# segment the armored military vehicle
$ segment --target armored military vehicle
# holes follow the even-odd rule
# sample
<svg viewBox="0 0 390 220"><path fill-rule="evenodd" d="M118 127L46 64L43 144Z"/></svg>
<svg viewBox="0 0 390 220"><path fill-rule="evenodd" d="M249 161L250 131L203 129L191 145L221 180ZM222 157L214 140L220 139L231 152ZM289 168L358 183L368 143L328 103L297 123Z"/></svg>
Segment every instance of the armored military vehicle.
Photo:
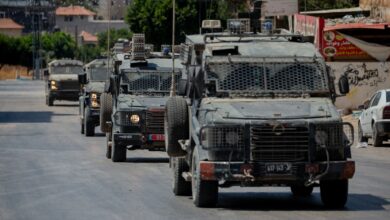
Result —
<svg viewBox="0 0 390 220"><path fill-rule="evenodd" d="M217 205L219 187L242 186L288 186L295 196L309 196L315 186L320 186L322 202L328 207L339 208L346 204L348 193L348 180L354 176L355 162L350 160L353 130L352 126L343 122L334 105L336 94L333 74L313 45L305 42L301 36L284 33L254 34L241 31L237 27L235 32L187 36L182 51L182 62L184 66L179 84L179 96L170 98L166 104L165 127L165 141L173 172L173 192L177 195L188 195L192 193L193 201L198 208ZM340 94L346 94L349 90L348 79L341 77L339 84ZM239 26L241 21L235 22L235 26Z"/></svg>
<svg viewBox="0 0 390 220"><path fill-rule="evenodd" d="M143 149L154 150L165 150L164 139L164 114L165 104L168 98L171 88L172 75L177 78L179 77L178 68L173 71L171 58L166 56L162 57L154 53L151 57L145 59L144 40L144 35L134 35L132 42L132 47L131 54L119 53L114 56L115 70L106 88L109 93L102 95L101 125L102 131L107 133L107 158L111 158L113 162L120 162L126 160L127 150ZM176 66L180 66L179 61Z"/></svg>
<svg viewBox="0 0 390 220"><path fill-rule="evenodd" d="M46 78L45 90L46 96L46 104L52 107L55 100L59 100L78 101L79 97L80 90L80 86L78 80L78 74L81 74L83 71L83 62L76 60L70 60L65 59L61 60L55 60L49 63L48 68L45 72Z"/></svg>
<svg viewBox="0 0 390 220"><path fill-rule="evenodd" d="M81 133L87 136L94 136L95 132L95 127L99 125L100 111L100 95L104 92L104 88L105 82L109 80L110 72L108 62L110 62L106 59L97 59L89 63L84 66L84 73L79 75L79 82L83 87L82 92L79 98L79 110L81 129Z"/></svg>

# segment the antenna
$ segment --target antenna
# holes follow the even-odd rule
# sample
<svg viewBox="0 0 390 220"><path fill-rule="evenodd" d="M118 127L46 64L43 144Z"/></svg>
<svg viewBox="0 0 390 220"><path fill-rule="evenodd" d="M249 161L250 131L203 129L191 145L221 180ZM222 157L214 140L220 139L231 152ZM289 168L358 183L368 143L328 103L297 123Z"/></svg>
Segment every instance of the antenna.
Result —
<svg viewBox="0 0 390 220"><path fill-rule="evenodd" d="M175 0L172 0L173 4L172 29L172 66L172 72L171 87L170 96L176 96L176 88L175 71L175 34L175 29L176 21L175 23L176 11L176 5Z"/></svg>
<svg viewBox="0 0 390 220"><path fill-rule="evenodd" d="M108 17L107 34L107 74L109 74L110 70L110 30L111 14L111 10L112 0L107 0L108 4Z"/></svg>

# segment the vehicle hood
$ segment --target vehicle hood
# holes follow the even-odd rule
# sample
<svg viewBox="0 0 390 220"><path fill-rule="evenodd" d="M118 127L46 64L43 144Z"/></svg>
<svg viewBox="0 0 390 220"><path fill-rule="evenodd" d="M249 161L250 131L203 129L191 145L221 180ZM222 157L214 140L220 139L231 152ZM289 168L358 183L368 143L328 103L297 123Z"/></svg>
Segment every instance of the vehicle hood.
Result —
<svg viewBox="0 0 390 220"><path fill-rule="evenodd" d="M284 120L303 119L324 118L339 117L337 112L331 101L325 98L311 98L307 99L305 98L283 99L229 99L207 98L208 99L203 99L200 110L200 114L202 114L207 121L218 121L222 122L226 120Z"/></svg>
<svg viewBox="0 0 390 220"><path fill-rule="evenodd" d="M118 106L120 109L139 108L163 108L165 105L169 97L156 97L144 96L124 95L122 94L118 96Z"/></svg>
<svg viewBox="0 0 390 220"><path fill-rule="evenodd" d="M86 85L85 84L85 89L87 92L91 92L102 93L104 92L105 83L103 82L91 82Z"/></svg>
<svg viewBox="0 0 390 220"><path fill-rule="evenodd" d="M53 74L49 76L49 80L62 81L78 81L78 75L76 74Z"/></svg>

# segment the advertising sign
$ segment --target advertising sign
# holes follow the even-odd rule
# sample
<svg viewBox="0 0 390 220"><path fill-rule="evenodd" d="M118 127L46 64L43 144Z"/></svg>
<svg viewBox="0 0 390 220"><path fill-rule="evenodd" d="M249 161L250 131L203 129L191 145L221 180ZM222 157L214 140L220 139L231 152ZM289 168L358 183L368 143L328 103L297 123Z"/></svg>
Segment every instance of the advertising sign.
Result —
<svg viewBox="0 0 390 220"><path fill-rule="evenodd" d="M262 16L276 16L293 15L297 13L298 13L298 0L265 0L262 6Z"/></svg>
<svg viewBox="0 0 390 220"><path fill-rule="evenodd" d="M306 36L314 36L314 44L315 44L317 48L322 48L323 30L325 25L325 21L323 18L296 14L294 16L294 33L299 34Z"/></svg>

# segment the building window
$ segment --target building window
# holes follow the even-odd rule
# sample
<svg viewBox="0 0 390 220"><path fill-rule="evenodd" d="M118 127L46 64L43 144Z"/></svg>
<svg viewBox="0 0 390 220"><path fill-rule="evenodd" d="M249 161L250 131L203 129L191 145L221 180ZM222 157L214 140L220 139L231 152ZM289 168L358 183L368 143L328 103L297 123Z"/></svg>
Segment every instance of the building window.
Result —
<svg viewBox="0 0 390 220"><path fill-rule="evenodd" d="M0 12L0 18L5 18L5 12L1 11Z"/></svg>
<svg viewBox="0 0 390 220"><path fill-rule="evenodd" d="M72 22L73 20L73 16L65 16L64 19L65 22Z"/></svg>
<svg viewBox="0 0 390 220"><path fill-rule="evenodd" d="M83 20L85 16L84 15L80 15L80 19Z"/></svg>

